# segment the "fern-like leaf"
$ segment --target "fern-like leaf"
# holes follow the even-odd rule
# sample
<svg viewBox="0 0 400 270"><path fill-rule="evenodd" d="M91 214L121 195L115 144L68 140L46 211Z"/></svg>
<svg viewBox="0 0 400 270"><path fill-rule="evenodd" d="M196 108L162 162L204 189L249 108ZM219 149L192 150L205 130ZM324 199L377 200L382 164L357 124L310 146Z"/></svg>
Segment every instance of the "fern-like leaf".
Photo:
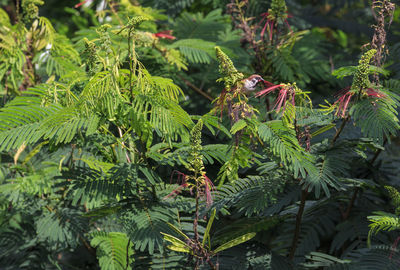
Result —
<svg viewBox="0 0 400 270"><path fill-rule="evenodd" d="M130 241L125 233L117 232L96 232L91 234L92 238L91 245L96 248L96 256L98 257L99 261L100 268L103 270L128 270L132 269L130 265L130 258L133 254L133 245Z"/></svg>

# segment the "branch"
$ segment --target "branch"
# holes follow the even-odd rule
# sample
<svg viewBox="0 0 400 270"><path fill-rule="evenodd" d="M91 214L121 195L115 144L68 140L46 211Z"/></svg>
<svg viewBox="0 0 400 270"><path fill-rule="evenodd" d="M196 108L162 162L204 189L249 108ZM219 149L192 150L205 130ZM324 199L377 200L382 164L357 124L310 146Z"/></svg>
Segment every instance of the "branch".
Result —
<svg viewBox="0 0 400 270"><path fill-rule="evenodd" d="M211 101L215 100L214 99L206 93L199 88L194 85L190 82L181 76L179 75L177 76L188 86L192 89L196 91L196 92L200 94L207 99Z"/></svg>
<svg viewBox="0 0 400 270"><path fill-rule="evenodd" d="M354 191L354 192L348 206L346 210L342 215L342 219L345 220L349 217L351 210L353 206L359 190L358 186Z"/></svg>
<svg viewBox="0 0 400 270"><path fill-rule="evenodd" d="M113 2L112 4L110 0L107 0L107 4L108 4L111 10L111 11L117 19L120 25L123 26L124 26L124 24L120 17L119 16L117 12L114 8Z"/></svg>
<svg viewBox="0 0 400 270"><path fill-rule="evenodd" d="M96 252L94 248L93 250L93 246L92 248L89 243L79 234L78 236L80 240L84 245L85 247L89 252L91 254L94 256L96 256Z"/></svg>
<svg viewBox="0 0 400 270"><path fill-rule="evenodd" d="M354 191L352 197L346 210L342 215L342 219L345 220L349 217L352 208L353 208L355 201L355 200L360 189L358 186ZM371 167L381 153L382 151L382 149L378 149L375 153L373 157L369 163ZM384 146L387 142L387 138L386 137L383 144Z"/></svg>
<svg viewBox="0 0 400 270"><path fill-rule="evenodd" d="M126 266L124 270L127 270L129 266L129 248L131 241L128 235L128 241L126 249Z"/></svg>
<svg viewBox="0 0 400 270"><path fill-rule="evenodd" d="M297 215L296 216L296 225L292 242L291 249L289 255L289 259L293 260L297 247L297 243L299 238L301 225L303 212L304 212L305 205L307 194L308 196L308 191L306 190L302 190L301 202L300 203Z"/></svg>
<svg viewBox="0 0 400 270"><path fill-rule="evenodd" d="M349 120L350 118L348 115L343 121L340 127L337 131L332 140L331 145L332 146L339 137L345 126Z"/></svg>
<svg viewBox="0 0 400 270"><path fill-rule="evenodd" d="M123 141L123 136L122 131L120 127L116 127L118 128L118 130L120 137L122 140L121 142L122 146L126 148L125 143ZM129 156L127 148L125 152L126 160L127 158L128 163L132 163Z"/></svg>

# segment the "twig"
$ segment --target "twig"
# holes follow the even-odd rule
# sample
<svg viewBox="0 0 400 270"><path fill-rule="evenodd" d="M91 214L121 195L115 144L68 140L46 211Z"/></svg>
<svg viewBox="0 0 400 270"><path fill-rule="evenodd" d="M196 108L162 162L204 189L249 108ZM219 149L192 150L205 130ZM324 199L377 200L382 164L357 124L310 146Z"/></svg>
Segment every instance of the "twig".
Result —
<svg viewBox="0 0 400 270"><path fill-rule="evenodd" d="M127 149L125 152L126 158L128 162L128 163L132 163L130 158L128 154L128 153ZM120 127L117 127L118 129L118 130L121 140L123 137L122 131ZM125 144L122 140L121 142L122 146L124 146L126 148Z"/></svg>
<svg viewBox="0 0 400 270"><path fill-rule="evenodd" d="M116 17L118 21L121 26L124 26L124 23L123 22L114 8L114 7L110 0L107 0L107 4L108 4L112 12Z"/></svg>
<svg viewBox="0 0 400 270"><path fill-rule="evenodd" d="M128 47L129 65L129 88L131 95L130 100L132 104L133 101L133 86L132 82L133 74L133 53L135 52L132 52L132 34L133 28L131 27L129 28L128 37Z"/></svg>
<svg viewBox="0 0 400 270"><path fill-rule="evenodd" d="M297 247L297 243L299 238L301 225L302 217L304 211L306 199L308 192L307 190L302 190L301 202L300 203L297 215L296 216L296 225L292 242L291 249L289 255L289 259L293 260Z"/></svg>
<svg viewBox="0 0 400 270"><path fill-rule="evenodd" d="M343 121L340 127L337 131L332 140L331 145L332 146L339 137L345 126L348 121L349 121L350 117L348 115Z"/></svg>
<svg viewBox="0 0 400 270"><path fill-rule="evenodd" d="M199 216L199 198L200 194L199 187L200 189L198 181L196 178L196 195L195 201L196 199L195 210L195 218L193 224L194 234L194 238L196 242L199 242L198 224Z"/></svg>
<svg viewBox="0 0 400 270"><path fill-rule="evenodd" d="M358 186L354 191L352 197L346 210L342 215L342 219L345 220L349 217L351 210L353 206L359 190Z"/></svg>
<svg viewBox="0 0 400 270"><path fill-rule="evenodd" d="M20 18L20 1L18 0L16 0L16 13L15 24L19 22Z"/></svg>
<svg viewBox="0 0 400 270"><path fill-rule="evenodd" d="M373 164L382 152L382 149L378 149L380 150L377 150L370 162L371 165L373 165ZM388 140L389 139L385 138L383 143L383 147L388 141Z"/></svg>
<svg viewBox="0 0 400 270"><path fill-rule="evenodd" d="M96 252L84 238L79 234L79 238L89 252L90 253L95 256L96 256Z"/></svg>
<svg viewBox="0 0 400 270"><path fill-rule="evenodd" d="M127 270L129 266L129 248L131 241L129 237L128 240L128 241L126 249L126 265L125 270Z"/></svg>
<svg viewBox="0 0 400 270"><path fill-rule="evenodd" d="M211 101L215 100L214 99L206 93L199 88L194 85L190 82L181 76L179 75L177 76L188 86L207 99Z"/></svg>
<svg viewBox="0 0 400 270"><path fill-rule="evenodd" d="M342 219L345 220L349 217L352 208L353 208L355 201L356 198L360 189L358 186L354 191L352 197L346 210L342 215ZM376 160L382 152L382 149L380 149L376 151L373 157L369 163L372 166ZM387 139L386 137L383 144L384 146L387 142Z"/></svg>

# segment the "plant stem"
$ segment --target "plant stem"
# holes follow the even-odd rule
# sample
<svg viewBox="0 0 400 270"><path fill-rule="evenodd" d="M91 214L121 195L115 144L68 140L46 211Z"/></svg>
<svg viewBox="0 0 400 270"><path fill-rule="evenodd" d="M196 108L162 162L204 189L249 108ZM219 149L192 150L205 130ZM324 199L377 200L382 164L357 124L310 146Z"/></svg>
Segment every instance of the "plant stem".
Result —
<svg viewBox="0 0 400 270"><path fill-rule="evenodd" d="M113 2L112 4L110 0L107 0L107 4L109 5L111 11L117 19L120 25L123 26L124 24L120 17L119 16L117 12L114 8Z"/></svg>
<svg viewBox="0 0 400 270"><path fill-rule="evenodd" d="M133 76L133 67L134 69L133 62L133 54L134 52L132 50L132 35L133 27L131 27L129 28L128 37L128 48L129 66L129 88L131 95L130 100L132 104L133 100L133 86L132 82Z"/></svg>
<svg viewBox="0 0 400 270"><path fill-rule="evenodd" d="M375 153L372 159L371 158L370 165L372 166L373 164L379 156L381 154L382 150L383 149L378 149ZM385 138L383 143L383 147L388 141L388 140L389 139Z"/></svg>
<svg viewBox="0 0 400 270"><path fill-rule="evenodd" d="M126 265L125 270L127 270L129 266L129 248L131 241L129 237L128 240L128 241L126 249Z"/></svg>
<svg viewBox="0 0 400 270"><path fill-rule="evenodd" d="M200 197L199 190L199 184L197 178L196 179L196 186L195 211L195 218L193 223L194 237L196 242L199 242L198 223L199 217L199 195Z"/></svg>
<svg viewBox="0 0 400 270"><path fill-rule="evenodd" d="M343 220L345 220L349 217L351 210L353 206L359 190L358 186L354 191L352 197L346 210L343 214L342 217Z"/></svg>
<svg viewBox="0 0 400 270"><path fill-rule="evenodd" d="M307 194L308 196L308 191L306 190L302 190L301 200L300 203L297 215L296 216L296 225L293 238L291 247L289 255L289 259L293 260L297 247L297 243L299 238L301 225L303 212L304 212L305 205Z"/></svg>
<svg viewBox="0 0 400 270"><path fill-rule="evenodd" d="M126 148L125 143L123 141L123 136L122 131L120 127L116 127L118 128L118 130L120 137L122 140L121 142L122 146ZM128 154L128 150L126 149L125 153L126 157L128 163L132 163L130 158Z"/></svg>
<svg viewBox="0 0 400 270"><path fill-rule="evenodd" d="M194 85L189 81L184 78L180 75L177 76L188 86L192 89L196 91L196 92L200 94L207 99L211 101L215 100L209 95L203 91L199 88Z"/></svg>
<svg viewBox="0 0 400 270"><path fill-rule="evenodd" d="M360 189L359 187L356 187L353 193L352 197L346 210L342 215L342 219L345 220L349 217L352 207L354 206L355 200L357 196ZM382 151L382 149L380 149L376 151L373 157L369 163L371 167L373 164L379 156ZM384 146L387 142L387 139L386 137L383 144Z"/></svg>
<svg viewBox="0 0 400 270"><path fill-rule="evenodd" d="M340 127L337 131L332 140L331 145L332 146L339 137L345 126L349 120L350 118L348 115L343 121Z"/></svg>
<svg viewBox="0 0 400 270"><path fill-rule="evenodd" d="M94 256L96 256L96 252L84 238L79 234L78 236L80 240L84 245L85 247L89 252L91 254Z"/></svg>

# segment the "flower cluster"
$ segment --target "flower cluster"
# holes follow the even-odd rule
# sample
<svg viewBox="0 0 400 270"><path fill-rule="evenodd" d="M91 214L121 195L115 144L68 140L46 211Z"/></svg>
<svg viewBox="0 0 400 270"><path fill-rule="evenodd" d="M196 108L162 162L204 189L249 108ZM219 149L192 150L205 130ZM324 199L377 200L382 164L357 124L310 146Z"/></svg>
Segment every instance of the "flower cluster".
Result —
<svg viewBox="0 0 400 270"><path fill-rule="evenodd" d="M202 148L201 143L201 132L203 125L201 118L193 128L191 132L191 142L190 140L191 148L190 155L188 159L188 165L186 166L188 170L193 172L195 175L190 176L178 171L173 171L172 178L175 172L178 174L178 181L180 184L178 188L174 190L168 195L165 198L173 197L180 193L184 188L189 188L191 193L193 188L195 188L197 194L205 198L207 206L210 206L213 202L211 193L214 189L214 186L211 180L207 177L205 171L204 173L203 157L201 153Z"/></svg>
<svg viewBox="0 0 400 270"><path fill-rule="evenodd" d="M363 96L375 98L383 98L386 96L376 89L372 88L375 85L370 83L369 77L370 71L370 67L369 63L376 53L376 49L371 49L362 55L362 56L357 67L357 71L354 75L353 81L351 87L347 87L341 90L337 96L339 97L333 105L334 109L336 106L336 111L335 115L340 117L345 118L348 107L351 100L354 96L363 97Z"/></svg>
<svg viewBox="0 0 400 270"><path fill-rule="evenodd" d="M236 68L234 66L231 60L220 48L221 47L215 46L216 54L219 64L219 71L222 76L224 76L220 80L224 81L225 85L225 89L228 91L238 82L242 80L245 76L243 74L238 72Z"/></svg>
<svg viewBox="0 0 400 270"><path fill-rule="evenodd" d="M277 23L285 23L287 27L287 28L290 32L292 31L290 26L287 20L287 18L291 17L287 12L287 8L286 4L284 0L273 0L271 4L271 8L266 12L261 14L262 18L261 22L260 20L260 25L264 20L266 21L260 34L261 38L264 38L264 35L266 31L269 33L269 40L272 40L273 36L273 30L277 27Z"/></svg>
<svg viewBox="0 0 400 270"><path fill-rule="evenodd" d="M339 93L338 98L336 101L333 105L333 107L336 107L336 111L335 115L339 117L344 118L346 117L346 113L350 102L352 98L356 92L352 91L350 86L346 88L342 89ZM386 95L375 89L371 88L367 88L362 92L364 96L374 98L384 98L387 96Z"/></svg>
<svg viewBox="0 0 400 270"><path fill-rule="evenodd" d="M271 83L266 81L265 83L268 87L266 89L262 90L256 94L256 97L260 97L268 94L275 91L277 88L279 91L278 96L276 99L275 104L273 108L274 109L278 112L282 109L285 110L286 106L286 102L289 101L294 107L295 103L295 99L296 91L297 88L295 84L283 84L275 85Z"/></svg>

